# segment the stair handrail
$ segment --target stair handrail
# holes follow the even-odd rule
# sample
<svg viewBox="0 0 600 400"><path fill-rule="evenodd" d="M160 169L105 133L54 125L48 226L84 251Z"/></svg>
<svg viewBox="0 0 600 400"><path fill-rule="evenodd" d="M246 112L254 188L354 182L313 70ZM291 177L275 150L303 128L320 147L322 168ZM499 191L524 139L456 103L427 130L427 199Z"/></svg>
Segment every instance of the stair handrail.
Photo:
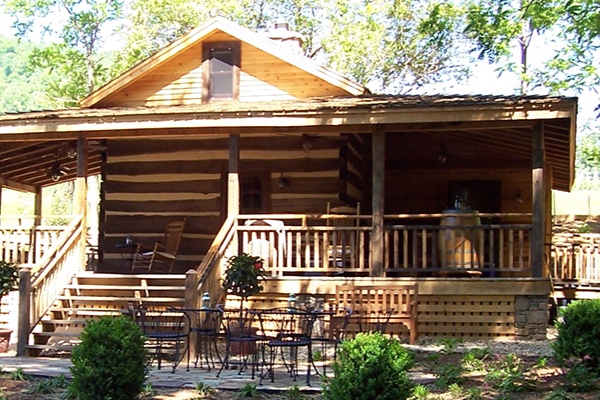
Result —
<svg viewBox="0 0 600 400"><path fill-rule="evenodd" d="M40 262L31 268L27 268L26 274L20 275L29 277L28 283L21 280L20 285L21 296L19 307L19 341L27 342L29 335L47 312L65 287L83 264L82 256L83 252L82 245L83 220L82 216L77 216L50 249L46 253ZM25 343L19 343L19 348L24 349Z"/></svg>
<svg viewBox="0 0 600 400"><path fill-rule="evenodd" d="M221 302L224 291L221 284L221 271L222 259L234 254L235 249L231 246L235 244L236 225L237 217L229 217L224 223L215 238L197 270L199 278L197 288L198 299L204 292L208 292L212 300L213 306Z"/></svg>

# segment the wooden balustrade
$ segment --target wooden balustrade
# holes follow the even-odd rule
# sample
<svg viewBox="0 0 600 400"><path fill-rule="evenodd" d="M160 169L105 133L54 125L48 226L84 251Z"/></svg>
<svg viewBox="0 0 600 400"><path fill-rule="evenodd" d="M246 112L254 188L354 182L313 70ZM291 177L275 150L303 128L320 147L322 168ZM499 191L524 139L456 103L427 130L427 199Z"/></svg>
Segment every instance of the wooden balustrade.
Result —
<svg viewBox="0 0 600 400"><path fill-rule="evenodd" d="M510 274L518 276L528 276L531 271L530 248L531 224L494 224L442 226L438 223L418 224L385 224L384 233L385 272L387 276L483 275L492 277L501 274ZM241 251L263 258L266 268L272 277L333 275L370 276L371 234L371 216L295 215L269 215L265 223L255 224L263 215L239 216L238 231ZM327 223L332 218L358 218L362 223L336 226ZM415 215L403 216L386 216L386 222L408 219L415 220ZM441 214L427 214L416 216L424 221L430 221ZM530 214L518 214L522 217Z"/></svg>
<svg viewBox="0 0 600 400"><path fill-rule="evenodd" d="M596 234L583 234L579 235L556 235L551 246L550 270L552 277L558 283L600 284L600 235Z"/></svg>

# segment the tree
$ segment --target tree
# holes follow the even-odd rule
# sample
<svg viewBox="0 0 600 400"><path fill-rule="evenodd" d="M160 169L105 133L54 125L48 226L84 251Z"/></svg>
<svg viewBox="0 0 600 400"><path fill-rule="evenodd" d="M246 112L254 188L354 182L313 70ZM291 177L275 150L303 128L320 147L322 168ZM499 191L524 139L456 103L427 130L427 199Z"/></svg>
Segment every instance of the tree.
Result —
<svg viewBox="0 0 600 400"><path fill-rule="evenodd" d="M0 37L0 94L0 112L17 112L50 107L44 96L40 96L44 89L44 73L40 71L33 71L28 65L28 60L33 50L33 45L24 41L20 42L12 38L6 38Z"/></svg>
<svg viewBox="0 0 600 400"><path fill-rule="evenodd" d="M90 93L101 83L107 79L107 69L102 66L102 59L99 53L102 29L110 22L116 20L121 16L123 5L121 0L6 0L5 9L15 20L13 27L17 29L19 37L25 37L33 33L35 29L41 29L39 33L55 38L59 41L45 47L39 47L33 54L31 60L32 67L43 68L49 71L54 80L48 90L57 105L73 105L81 98Z"/></svg>
<svg viewBox="0 0 600 400"><path fill-rule="evenodd" d="M327 12L329 23L321 38L326 55L327 65L367 86L373 91L392 93L400 93L415 90L442 80L459 80L466 77L467 69L459 63L459 43L454 25L456 8L451 7L444 2L428 2L416 0L395 1L383 0L368 1L358 0L335 0Z"/></svg>
<svg viewBox="0 0 600 400"><path fill-rule="evenodd" d="M500 63L499 71L516 74L521 82L520 93L525 94L533 89L541 88L555 92L567 89L580 90L590 84L600 84L598 70L594 66L594 50L598 50L600 34L600 1L592 0L465 0L466 9L463 33L473 41L479 59L486 59L492 63ZM532 44L535 39L542 41L544 34L546 40L543 44L546 59L538 60L534 69L530 60Z"/></svg>
<svg viewBox="0 0 600 400"><path fill-rule="evenodd" d="M207 0L200 1L184 0L135 0L127 17L128 24L120 30L126 35L127 51L119 61L119 67L121 71L148 56L217 13L253 30L267 29L273 22L283 19L290 23L292 29L304 36L303 51L306 56L321 59L325 64L365 85L374 91L392 93L405 92L443 79L464 77L466 70L455 62L458 51L455 41L457 37L455 29L449 29L448 24L453 23L452 8L445 6L445 1L433 2L422 0L324 0L317 2L306 0L263 0L259 1ZM434 17L426 19L430 14Z"/></svg>

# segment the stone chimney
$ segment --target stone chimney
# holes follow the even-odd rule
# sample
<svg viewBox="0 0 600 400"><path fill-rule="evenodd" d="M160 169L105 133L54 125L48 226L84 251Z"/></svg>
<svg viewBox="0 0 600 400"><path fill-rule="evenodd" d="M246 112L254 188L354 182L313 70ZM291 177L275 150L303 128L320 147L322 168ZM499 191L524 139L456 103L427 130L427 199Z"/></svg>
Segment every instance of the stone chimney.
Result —
<svg viewBox="0 0 600 400"><path fill-rule="evenodd" d="M280 42L286 47L297 53L302 53L302 48L303 40L302 35L289 29L289 24L286 22L278 22L274 24L274 28L266 32L268 37L272 40Z"/></svg>

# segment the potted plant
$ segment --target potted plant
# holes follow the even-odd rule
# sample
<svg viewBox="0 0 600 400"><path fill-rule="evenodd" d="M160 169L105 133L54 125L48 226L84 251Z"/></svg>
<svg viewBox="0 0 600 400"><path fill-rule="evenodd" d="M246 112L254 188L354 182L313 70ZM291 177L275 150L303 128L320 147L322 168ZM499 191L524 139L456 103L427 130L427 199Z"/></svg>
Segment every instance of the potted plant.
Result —
<svg viewBox="0 0 600 400"><path fill-rule="evenodd" d="M231 355L239 355L252 354L254 351L254 343L250 341L241 340L242 337L251 337L257 334L257 327L251 326L251 319L246 317L244 313L244 302L250 296L260 293L263 289L261 282L266 278L267 274L263 267L263 260L259 257L243 253L242 254L230 257L227 261L227 266L223 280L222 285L228 294L239 296L240 300L239 316L237 317L234 325L229 325L228 332L231 338L229 351Z"/></svg>
<svg viewBox="0 0 600 400"><path fill-rule="evenodd" d="M227 293L235 295L240 297L240 310L243 310L243 302L250 296L260 293L263 289L261 282L266 279L267 274L263 267L263 261L260 257L254 256L244 253L230 257L227 262L227 266L222 284Z"/></svg>
<svg viewBox="0 0 600 400"><path fill-rule="evenodd" d="M11 263L4 261L0 261L0 306L3 297L7 295L11 291L17 289L18 276L18 267ZM9 347L10 337L12 330L7 328L0 328L0 352L7 352Z"/></svg>

